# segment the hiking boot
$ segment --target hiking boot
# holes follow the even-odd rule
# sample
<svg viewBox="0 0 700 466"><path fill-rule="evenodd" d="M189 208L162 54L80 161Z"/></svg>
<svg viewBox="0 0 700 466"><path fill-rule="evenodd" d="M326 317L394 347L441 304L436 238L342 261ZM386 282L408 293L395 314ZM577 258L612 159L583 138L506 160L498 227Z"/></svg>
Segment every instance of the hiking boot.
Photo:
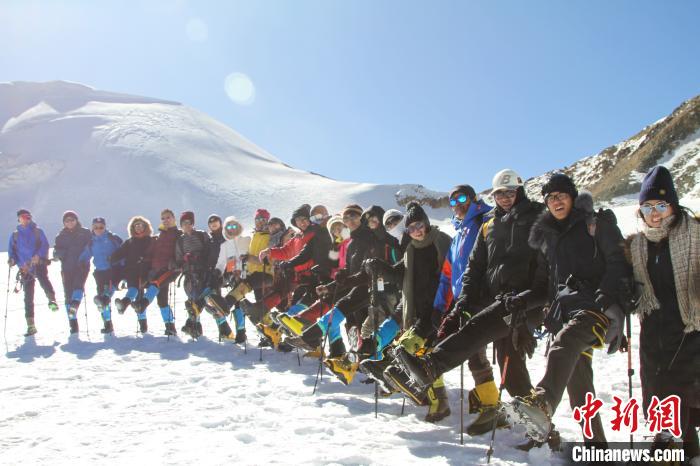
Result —
<svg viewBox="0 0 700 466"><path fill-rule="evenodd" d="M482 409L476 419L466 427L465 432L470 436L476 436L491 432L494 426L494 420L497 429L510 427L505 414L501 411L500 407L494 406L489 406Z"/></svg>
<svg viewBox="0 0 700 466"><path fill-rule="evenodd" d="M243 329L237 331L235 337L235 343L240 344L241 344L247 341L246 331L247 330Z"/></svg>
<svg viewBox="0 0 700 466"><path fill-rule="evenodd" d="M552 429L552 410L544 396L544 392L533 390L530 395L523 397L516 397L509 403L504 404L505 411L506 415L510 417L512 422L525 425L528 435L533 439L540 442L546 442Z"/></svg>
<svg viewBox="0 0 700 466"><path fill-rule="evenodd" d="M324 365L345 385L349 385L353 380L359 365L357 362L351 362L348 358L347 354L337 358L329 358L323 361Z"/></svg>
<svg viewBox="0 0 700 466"><path fill-rule="evenodd" d="M396 390L401 392L408 396L411 401L418 406L423 406L427 404L427 389L416 385L401 368L396 365L390 365L384 372L384 379L388 381Z"/></svg>
<svg viewBox="0 0 700 466"><path fill-rule="evenodd" d="M145 311L149 304L149 303L148 299L144 298L140 298L142 299L138 299L132 303L132 307L136 313L141 313Z"/></svg>
<svg viewBox="0 0 700 466"><path fill-rule="evenodd" d="M429 405L429 409L427 414L424 419L427 422L434 423L438 422L451 414L447 397L447 393L445 387L431 387L428 389L427 394Z"/></svg>
<svg viewBox="0 0 700 466"><path fill-rule="evenodd" d="M397 391L392 385L388 383L384 376L384 371L388 368L392 361L388 358L384 358L380 360L366 359L360 362L358 369L369 378L377 382L381 391L389 394Z"/></svg>
<svg viewBox="0 0 700 466"><path fill-rule="evenodd" d="M414 383L426 389L435 382L438 376L429 356L417 357L409 352L401 346L394 348L394 356L397 364L407 373Z"/></svg>
<svg viewBox="0 0 700 466"><path fill-rule="evenodd" d="M283 327L288 331L291 336L298 336L302 335L305 330L313 324L310 323L302 320L302 319L284 314L280 314L278 318L279 323Z"/></svg>
<svg viewBox="0 0 700 466"><path fill-rule="evenodd" d="M79 327L77 319L69 319L69 323L70 331L71 334L75 334L79 332Z"/></svg>
<svg viewBox="0 0 700 466"><path fill-rule="evenodd" d="M105 321L104 324L104 328L100 330L102 334L109 334L113 333L114 329L113 328L113 324L111 320L109 321Z"/></svg>
<svg viewBox="0 0 700 466"><path fill-rule="evenodd" d="M131 302L130 298L117 298L115 301L115 306L119 314L124 314L126 310L131 303Z"/></svg>
<svg viewBox="0 0 700 466"><path fill-rule="evenodd" d="M145 319L140 319L139 321L138 319L139 329L140 333L147 333L148 329L147 320Z"/></svg>
<svg viewBox="0 0 700 466"><path fill-rule="evenodd" d="M165 323L165 330L164 335L169 336L176 336L177 334L176 328L174 323L172 322L168 322L170 323Z"/></svg>

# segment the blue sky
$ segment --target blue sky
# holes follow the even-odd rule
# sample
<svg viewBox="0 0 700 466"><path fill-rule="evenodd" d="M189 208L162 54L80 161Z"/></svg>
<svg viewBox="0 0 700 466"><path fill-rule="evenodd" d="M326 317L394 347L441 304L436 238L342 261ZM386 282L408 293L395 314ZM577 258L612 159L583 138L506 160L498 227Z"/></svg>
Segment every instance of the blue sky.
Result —
<svg viewBox="0 0 700 466"><path fill-rule="evenodd" d="M672 111L679 103L700 93L699 27L700 2L690 1L397 1L380 0L120 1L62 1L0 0L0 81L61 79L80 82L101 89L176 100L214 116L290 165L344 180L389 183L415 182L441 191L462 182L486 189L495 171L508 166L528 177L569 164L624 139ZM252 99L239 87L238 103L227 96L223 82L232 72L248 76L255 90Z"/></svg>

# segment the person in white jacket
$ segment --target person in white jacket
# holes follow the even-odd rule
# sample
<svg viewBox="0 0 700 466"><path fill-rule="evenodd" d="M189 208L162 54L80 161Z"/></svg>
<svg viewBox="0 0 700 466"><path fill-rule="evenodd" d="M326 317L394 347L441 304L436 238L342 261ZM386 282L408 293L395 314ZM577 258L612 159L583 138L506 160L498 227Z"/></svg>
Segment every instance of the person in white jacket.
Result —
<svg viewBox="0 0 700 466"><path fill-rule="evenodd" d="M244 259L248 254L251 238L243 235L243 227L234 216L228 216L224 222L223 232L225 240L220 246L218 258L214 272L223 276L223 286L235 286L240 279L245 279L245 263ZM237 342L242 342L246 341L244 316L239 307L234 310L234 318L236 325L235 338L226 318L230 311L225 299L219 294L211 293L206 300L207 304L215 313L220 332L220 338L233 339Z"/></svg>

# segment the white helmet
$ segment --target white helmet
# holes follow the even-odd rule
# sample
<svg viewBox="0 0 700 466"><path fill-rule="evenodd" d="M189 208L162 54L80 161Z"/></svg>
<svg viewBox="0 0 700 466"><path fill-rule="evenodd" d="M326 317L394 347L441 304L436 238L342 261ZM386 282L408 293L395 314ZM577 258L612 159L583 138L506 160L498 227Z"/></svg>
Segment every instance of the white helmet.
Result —
<svg viewBox="0 0 700 466"><path fill-rule="evenodd" d="M505 169L498 172L494 177L492 181L492 192L505 189L516 189L524 185L522 178L512 169Z"/></svg>

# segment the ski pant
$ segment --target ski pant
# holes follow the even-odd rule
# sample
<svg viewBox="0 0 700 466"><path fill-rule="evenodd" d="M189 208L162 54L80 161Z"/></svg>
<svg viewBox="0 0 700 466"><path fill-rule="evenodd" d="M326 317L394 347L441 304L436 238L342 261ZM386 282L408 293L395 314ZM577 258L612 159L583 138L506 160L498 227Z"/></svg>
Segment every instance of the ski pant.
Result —
<svg viewBox="0 0 700 466"><path fill-rule="evenodd" d="M26 278L22 277L24 293L25 315L26 318L34 318L34 296L35 284L37 280L44 291L49 300L55 300L55 291L48 277L48 268L46 264L40 263L34 267L34 275Z"/></svg>
<svg viewBox="0 0 700 466"><path fill-rule="evenodd" d="M76 319L78 316L71 315L68 311L70 307L70 303L74 301L81 302L84 295L84 287L89 271L89 265L81 265L81 266L71 270L62 270L61 274L65 300L65 306L70 319Z"/></svg>
<svg viewBox="0 0 700 466"><path fill-rule="evenodd" d="M573 313L572 317L556 335L550 347L545 373L541 381L537 385L537 391L543 393L554 413L561 400L565 389L568 393L571 408L584 405L587 391L596 396L593 381L592 360L593 348L603 345L609 321L603 314L598 311L583 310ZM606 442L604 431L599 413L591 420L593 439L584 441L591 442Z"/></svg>
<svg viewBox="0 0 700 466"><path fill-rule="evenodd" d="M529 394L532 386L525 362L513 347L510 332L510 328L502 318L507 314L502 306L492 307L488 308L477 314L457 331L440 342L430 354L430 358L439 374L443 374L468 360L469 367L477 384L488 381L493 380L493 373L486 354L486 346L493 342L497 351L499 366L503 368L506 356L509 357L508 369L505 379L505 387L512 396ZM541 324L541 313L537 308L527 312L528 321L533 327Z"/></svg>

